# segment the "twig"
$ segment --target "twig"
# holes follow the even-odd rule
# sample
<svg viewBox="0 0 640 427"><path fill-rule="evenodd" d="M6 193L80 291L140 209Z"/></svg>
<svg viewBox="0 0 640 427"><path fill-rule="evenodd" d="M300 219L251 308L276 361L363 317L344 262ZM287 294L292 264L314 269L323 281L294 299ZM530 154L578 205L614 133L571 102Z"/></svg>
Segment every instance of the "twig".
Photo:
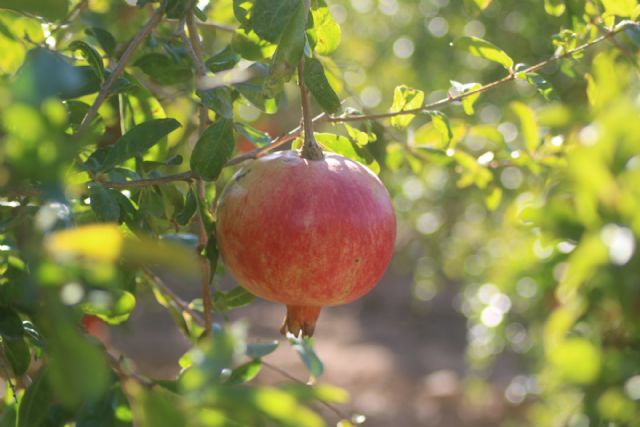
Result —
<svg viewBox="0 0 640 427"><path fill-rule="evenodd" d="M237 29L233 26L225 24L215 22L211 21L207 21L203 22L195 19L195 25L205 27L211 28L222 31L231 33L235 33ZM177 19L167 19L167 21L172 22L181 22Z"/></svg>
<svg viewBox="0 0 640 427"><path fill-rule="evenodd" d="M120 364L121 359L117 356L108 351L105 350L105 354L106 354L110 364L120 378L121 379L128 378L132 378L142 385L146 387L151 387L154 383L150 379L146 378L135 372L127 372L123 370Z"/></svg>
<svg viewBox="0 0 640 427"><path fill-rule="evenodd" d="M92 121L95 117L100 107L108 97L111 90L114 84L124 71L125 67L135 52L140 43L149 35L154 27L161 21L167 2L163 1L162 5L156 10L147 22L133 37L111 73L100 90L94 102L87 112L81 123L78 134L83 134L87 129Z"/></svg>
<svg viewBox="0 0 640 427"><path fill-rule="evenodd" d="M158 287L166 294L168 295L175 304L178 307L184 312L188 313L194 320L198 325L204 326L204 321L201 315L196 311L190 307L188 303L175 293L169 286L165 284L163 280L146 267L143 267L143 271L148 278Z"/></svg>
<svg viewBox="0 0 640 427"><path fill-rule="evenodd" d="M197 209L199 243L198 248L200 254L201 274L201 287L203 304L204 322L204 332L205 336L211 334L212 324L213 320L212 313L212 301L210 285L211 266L207 257L201 253L205 251L208 245L209 237L202 214L202 209ZM202 48L201 43L194 20L193 12L189 12L186 17L186 24L189 31L189 36L185 35L184 22L179 22L178 32L192 59L195 65L198 83L200 79L206 77L207 69L203 61ZM202 135L208 125L209 120L207 107L201 102L199 108L199 117L198 136ZM196 189L200 201L206 201L205 185L202 179L196 177Z"/></svg>
<svg viewBox="0 0 640 427"><path fill-rule="evenodd" d="M327 117L324 121L333 123L381 119L403 115L414 114L436 109L461 100L472 95L483 93L516 79L518 75L535 72L550 64L578 53L598 44L605 40L612 38L617 34L625 29L628 26L622 26L612 31L608 31L603 35L593 40L561 54L557 54L525 69L508 75L496 81L484 85L476 89L453 96L449 96L421 107L394 112L371 114L363 114L334 117ZM639 25L637 23L627 25Z"/></svg>
<svg viewBox="0 0 640 427"><path fill-rule="evenodd" d="M185 172L177 174L153 178L149 178L119 182L102 182L102 185L108 188L115 189L144 188L145 187L156 185L166 184L179 181L191 182L194 178L191 172Z"/></svg>

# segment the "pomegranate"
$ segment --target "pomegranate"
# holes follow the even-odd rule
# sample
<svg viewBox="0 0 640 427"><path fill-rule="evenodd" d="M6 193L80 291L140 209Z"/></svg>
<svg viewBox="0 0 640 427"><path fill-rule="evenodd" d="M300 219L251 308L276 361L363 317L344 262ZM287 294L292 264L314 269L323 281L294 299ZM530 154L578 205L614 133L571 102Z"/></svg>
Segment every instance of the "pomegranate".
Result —
<svg viewBox="0 0 640 427"><path fill-rule="evenodd" d="M373 288L382 276L391 258L396 232L396 219L388 192L374 173L361 164L336 154L326 153L319 160L308 160L295 151L279 151L252 161L235 174L220 197L216 211L217 221L216 230L220 252L228 269L241 286L261 298L286 304L287 313L281 332L312 336L321 307L348 303L361 297Z"/></svg>

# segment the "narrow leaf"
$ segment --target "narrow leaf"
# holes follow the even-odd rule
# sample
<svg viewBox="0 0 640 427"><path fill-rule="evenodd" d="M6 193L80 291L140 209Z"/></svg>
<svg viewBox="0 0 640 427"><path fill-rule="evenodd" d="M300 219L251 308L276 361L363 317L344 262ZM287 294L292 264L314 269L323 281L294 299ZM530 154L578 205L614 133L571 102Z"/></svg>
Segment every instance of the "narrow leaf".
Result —
<svg viewBox="0 0 640 427"><path fill-rule="evenodd" d="M234 148L233 123L230 119L218 119L218 120L205 130L197 142L194 148L191 156L190 165L193 172L204 179L212 181L218 177L225 163L232 155Z"/></svg>
<svg viewBox="0 0 640 427"><path fill-rule="evenodd" d="M527 69L529 67L525 64L517 64L515 67L516 74L516 78L523 80L525 80L536 88L537 91L547 100L558 100L559 98L553 87L550 83L537 73L529 72L531 73L522 73L517 71Z"/></svg>
<svg viewBox="0 0 640 427"><path fill-rule="evenodd" d="M313 341L309 338L302 338L296 337L291 334L288 334L288 339L290 343L297 352L313 378L317 378L321 376L324 370L324 367L322 362L313 349Z"/></svg>
<svg viewBox="0 0 640 427"><path fill-rule="evenodd" d="M340 100L330 85L325 75L322 64L318 59L312 58L305 58L304 61L303 76L305 84L315 99L325 112L334 113L340 108Z"/></svg>
<svg viewBox="0 0 640 427"><path fill-rule="evenodd" d="M267 133L254 128L244 123L236 122L234 125L234 129L254 144L259 147L263 147L271 142L271 136Z"/></svg>
<svg viewBox="0 0 640 427"><path fill-rule="evenodd" d="M539 142L539 132L536 117L534 111L528 106L521 102L517 101L510 104L510 109L516 114L520 121L522 135L523 137L525 148L529 154L533 154L537 149Z"/></svg>
<svg viewBox="0 0 640 427"><path fill-rule="evenodd" d="M420 90L411 88L405 85L400 85L395 88L393 101L391 109L391 112L397 112L419 108L423 106L424 100L424 92ZM392 116L391 121L392 126L400 128L406 128L416 115L411 114Z"/></svg>
<svg viewBox="0 0 640 427"><path fill-rule="evenodd" d="M255 359L234 369L231 374L225 382L225 384L229 385L233 385L245 383L253 379L258 375L262 368L262 361L259 359Z"/></svg>
<svg viewBox="0 0 640 427"><path fill-rule="evenodd" d="M455 96L476 90L482 86L478 83L469 83L465 84L455 81L451 80L450 82L452 86L451 94ZM461 101L464 111L468 115L472 115L475 113L474 106L475 103L479 97L481 93L475 93L464 97Z"/></svg>
<svg viewBox="0 0 640 427"><path fill-rule="evenodd" d="M106 30L96 27L92 27L85 30L85 34L89 35L95 38L98 42L107 55L111 56L115 53L115 49L117 44L115 39L111 33Z"/></svg>
<svg viewBox="0 0 640 427"><path fill-rule="evenodd" d="M96 74L100 81L104 81L104 65L102 59L97 51L91 46L83 41L79 40L75 40L69 45L69 49L73 51L80 50L83 56L92 68Z"/></svg>
<svg viewBox="0 0 640 427"><path fill-rule="evenodd" d="M444 146L447 146L450 142L453 136L448 117L447 115L441 112L437 111L430 111L429 114L431 118L433 124L435 128L439 133L443 142Z"/></svg>
<svg viewBox="0 0 640 427"><path fill-rule="evenodd" d="M253 343L247 344L246 348L246 352L245 352L248 357L256 358L260 358L265 356L275 351L279 344L279 342L274 340L275 341L260 343Z"/></svg>
<svg viewBox="0 0 640 427"><path fill-rule="evenodd" d="M119 139L108 153L100 169L102 171L108 170L132 157L143 154L164 137L180 126L179 122L174 119L157 119L145 122L134 127Z"/></svg>
<svg viewBox="0 0 640 427"><path fill-rule="evenodd" d="M2 342L4 353L8 361L15 376L19 377L25 374L30 365L31 357L28 343L22 338L12 339L4 339Z"/></svg>
<svg viewBox="0 0 640 427"><path fill-rule="evenodd" d="M463 50L472 55L491 61L501 64L504 67L509 71L513 66L513 60L503 51L493 44L487 41L476 37L468 36L459 38L455 43L455 46Z"/></svg>

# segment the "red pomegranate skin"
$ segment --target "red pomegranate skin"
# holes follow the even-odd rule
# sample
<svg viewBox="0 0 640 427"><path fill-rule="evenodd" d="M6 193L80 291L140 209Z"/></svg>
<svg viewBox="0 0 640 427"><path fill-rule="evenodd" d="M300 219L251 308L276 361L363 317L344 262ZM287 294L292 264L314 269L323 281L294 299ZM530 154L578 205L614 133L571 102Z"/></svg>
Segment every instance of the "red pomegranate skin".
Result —
<svg viewBox="0 0 640 427"><path fill-rule="evenodd" d="M396 234L396 218L388 192L377 176L361 164L333 153L325 153L323 160L306 160L296 151L280 151L255 160L237 172L225 189L218 202L216 230L219 248L226 266L238 283L258 297L288 305L288 315L282 328L295 334L312 335L321 307L344 304L360 298L375 286L385 271L391 258Z"/></svg>

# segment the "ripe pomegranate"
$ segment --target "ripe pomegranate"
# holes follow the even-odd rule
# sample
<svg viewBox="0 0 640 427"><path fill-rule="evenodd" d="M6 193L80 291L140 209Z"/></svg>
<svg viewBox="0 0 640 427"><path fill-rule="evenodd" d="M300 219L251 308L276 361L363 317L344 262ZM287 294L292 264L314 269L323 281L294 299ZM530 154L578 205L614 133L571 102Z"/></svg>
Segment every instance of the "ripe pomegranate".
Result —
<svg viewBox="0 0 640 427"><path fill-rule="evenodd" d="M239 284L256 295L265 299L286 304L287 313L281 332L312 336L321 307L348 303L361 297L373 288L382 276L391 258L396 232L396 219L388 192L376 175L359 163L333 153L325 153L323 158L312 160L304 158L296 151L279 151L252 161L235 174L220 197L217 207L217 236L220 252L228 269Z"/></svg>

